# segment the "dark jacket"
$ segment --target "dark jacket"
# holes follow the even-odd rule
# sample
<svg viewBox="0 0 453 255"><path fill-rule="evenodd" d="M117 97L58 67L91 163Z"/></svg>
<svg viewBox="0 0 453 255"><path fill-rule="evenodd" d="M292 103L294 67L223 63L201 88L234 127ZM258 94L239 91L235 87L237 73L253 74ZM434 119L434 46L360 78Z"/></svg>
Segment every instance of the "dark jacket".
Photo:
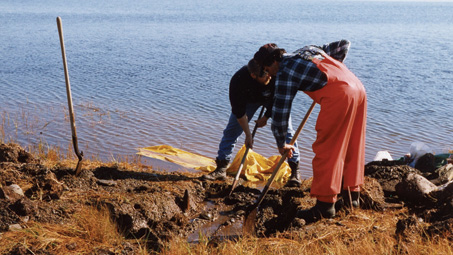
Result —
<svg viewBox="0 0 453 255"><path fill-rule="evenodd" d="M268 85L261 84L252 78L246 66L244 66L235 73L231 79L230 84L229 91L229 95L230 103L232 108L232 112L237 118L241 118L246 112L246 105L249 103L258 103L262 105L265 105L266 109L265 116L270 117L271 113L273 98L275 86L275 79L271 79Z"/></svg>

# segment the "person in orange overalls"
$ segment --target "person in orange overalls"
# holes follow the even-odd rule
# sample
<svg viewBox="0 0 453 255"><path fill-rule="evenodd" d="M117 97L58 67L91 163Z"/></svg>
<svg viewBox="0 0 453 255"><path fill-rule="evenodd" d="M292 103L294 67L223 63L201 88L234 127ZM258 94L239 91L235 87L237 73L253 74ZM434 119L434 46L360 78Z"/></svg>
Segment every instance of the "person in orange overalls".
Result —
<svg viewBox="0 0 453 255"><path fill-rule="evenodd" d="M294 147L285 143L285 137L293 100L298 91L302 91L314 100L321 108L316 125L317 137L312 147L315 154L312 164L313 168L313 179L311 189L311 196L316 197L316 206L307 210L301 210L297 212L298 217L303 218L308 222L313 222L322 218L331 218L335 216L335 203L337 199L337 194L342 194L345 204L354 207L359 207L360 186L364 180L366 119L367 113L367 98L365 89L361 82L343 63L351 44L347 39L319 46L306 46L290 54L271 43L263 46L255 53L254 58L269 74L276 77L274 100L272 112L272 123L271 127L280 153L283 154L289 150L289 158Z"/></svg>

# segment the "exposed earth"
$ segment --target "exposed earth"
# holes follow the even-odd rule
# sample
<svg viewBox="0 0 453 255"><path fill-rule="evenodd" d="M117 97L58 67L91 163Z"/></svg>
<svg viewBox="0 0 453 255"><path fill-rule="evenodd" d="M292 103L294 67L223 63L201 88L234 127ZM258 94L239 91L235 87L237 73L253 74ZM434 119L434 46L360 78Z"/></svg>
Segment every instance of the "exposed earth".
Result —
<svg viewBox="0 0 453 255"><path fill-rule="evenodd" d="M231 188L232 178L226 182L199 181L202 173L170 173L154 170L150 167L139 165L104 164L93 166L88 163L84 165L81 175L76 177L73 169L57 163L52 165L45 164L16 144L0 144L0 241L4 232L27 228L28 222L53 223L63 223L81 208L81 204L99 208L106 207L115 223L127 239L147 237L147 247L156 252L164 247L168 241L177 236L190 239L193 235L204 229L213 243L236 238L242 234L240 230L245 213L255 202L261 191L244 182L237 187L231 196L227 196ZM365 172L366 178L361 194L361 210L381 211L396 208L407 207L410 213L398 221L396 228L397 238L408 238L412 228L422 222L426 235L446 234L452 240L453 212L453 190L452 177L453 165L447 164L440 169L421 169L412 168L400 161L383 161L367 163ZM312 224L307 224L301 219L295 218L297 209L306 209L314 205L314 199L309 196L310 180L305 180L300 188L271 188L260 205L256 221L256 236L267 237L287 231L299 230L307 234L313 234L329 225L338 224L338 219L350 212L341 206L341 198L337 205L338 215L333 219L325 219ZM19 242L11 254L28 254ZM121 254L134 254L135 245L128 245Z"/></svg>

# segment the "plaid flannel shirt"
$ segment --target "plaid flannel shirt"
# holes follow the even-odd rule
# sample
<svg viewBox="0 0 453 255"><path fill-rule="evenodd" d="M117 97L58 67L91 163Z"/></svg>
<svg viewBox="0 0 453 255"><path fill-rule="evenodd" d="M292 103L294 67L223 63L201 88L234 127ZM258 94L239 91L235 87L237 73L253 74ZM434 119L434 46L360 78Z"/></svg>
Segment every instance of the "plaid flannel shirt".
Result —
<svg viewBox="0 0 453 255"><path fill-rule="evenodd" d="M272 123L271 128L279 148L283 147L285 143L285 139L287 132L289 118L291 110L292 102L298 90L307 91L313 91L323 88L327 83L327 78L325 74L317 68L316 64L311 61L314 58L324 59L320 53L324 52L335 59L344 62L351 43L347 40L342 40L320 46L306 46L290 54L284 54L282 61L280 63L275 83L275 92L272 113Z"/></svg>

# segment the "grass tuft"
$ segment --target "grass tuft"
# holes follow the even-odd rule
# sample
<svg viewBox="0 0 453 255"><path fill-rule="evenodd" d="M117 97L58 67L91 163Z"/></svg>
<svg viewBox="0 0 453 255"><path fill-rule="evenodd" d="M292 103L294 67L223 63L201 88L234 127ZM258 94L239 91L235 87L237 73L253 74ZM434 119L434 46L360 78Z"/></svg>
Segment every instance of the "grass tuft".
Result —
<svg viewBox="0 0 453 255"><path fill-rule="evenodd" d="M55 224L31 222L26 224L26 228L16 231L10 231L6 232L1 236L2 242L2 246L0 246L0 254L10 254L19 251L27 251L31 254L42 252L46 254L92 254L93 251L108 251L114 254L120 254L126 241L122 235L117 230L116 226L110 217L109 211L105 208L98 208L87 206L83 206L80 210L73 215L70 222L63 224ZM147 254L145 249L142 254Z"/></svg>

